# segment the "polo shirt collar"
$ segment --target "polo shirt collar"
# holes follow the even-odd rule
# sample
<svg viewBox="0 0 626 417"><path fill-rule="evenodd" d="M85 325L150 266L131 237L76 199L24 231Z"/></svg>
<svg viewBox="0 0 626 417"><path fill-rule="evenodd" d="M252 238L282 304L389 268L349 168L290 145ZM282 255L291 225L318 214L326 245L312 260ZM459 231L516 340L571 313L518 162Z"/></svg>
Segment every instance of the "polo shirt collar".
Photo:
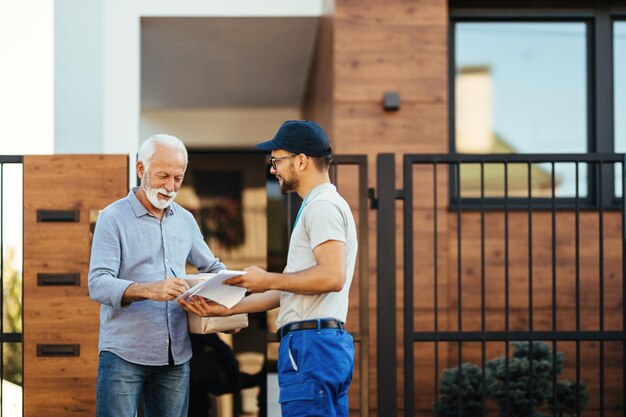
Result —
<svg viewBox="0 0 626 417"><path fill-rule="evenodd" d="M336 186L331 183L324 183L319 185L312 189L309 193L308 198L306 198L307 202L307 203L311 201L317 196L322 193L328 191L336 191Z"/></svg>

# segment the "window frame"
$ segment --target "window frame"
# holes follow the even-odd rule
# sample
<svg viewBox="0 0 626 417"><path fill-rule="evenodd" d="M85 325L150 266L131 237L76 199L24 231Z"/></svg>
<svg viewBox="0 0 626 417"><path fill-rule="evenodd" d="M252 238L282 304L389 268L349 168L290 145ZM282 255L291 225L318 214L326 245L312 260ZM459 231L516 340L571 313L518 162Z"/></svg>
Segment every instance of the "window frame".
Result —
<svg viewBox="0 0 626 417"><path fill-rule="evenodd" d="M586 41L587 141L587 153L615 153L615 139L614 124L615 110L614 91L613 32L614 22L626 20L626 1L617 6L605 1L593 2L566 2L562 1L540 2L529 9L528 2L510 1L503 3L487 1L450 0L448 36L449 88L448 104L449 118L449 142L448 146L450 154L457 154L456 149L455 124L456 120L455 103L456 51L456 23L498 23L573 22L585 24L587 37ZM615 196L614 187L614 165L603 166L601 191L596 188L600 168L589 166L587 173L587 193L585 197L579 197L579 204L584 207L598 207L601 199L602 208L616 208L622 199ZM450 207L457 206L457 179L451 170L449 176L455 180L449 182ZM557 197L558 206L562 208L574 208L576 197ZM550 198L533 197L533 206L551 208ZM497 197L485 197L491 207L503 207L505 198ZM509 199L509 203L514 207L526 206L527 198ZM476 199L462 198L462 205L466 208L476 207Z"/></svg>
<svg viewBox="0 0 626 417"><path fill-rule="evenodd" d="M5 361L4 348L5 344L12 343L21 345L21 368L22 383L21 387L22 391L21 406L24 407L23 395L24 389L24 342L23 338L24 326L23 327L24 317L23 311L24 293L23 288L24 282L23 261L20 272L22 284L21 305L21 331L17 332L11 332L5 331L3 322L0 328L0 370L2 370L2 375L0 375L0 409L2 409L3 403L2 393L4 380L4 359ZM11 164L20 165L23 173L23 156L19 155L0 155L0 314L4 320L5 309L4 306L4 244L4 205L3 196L4 178L5 173L4 168L4 164ZM22 236L22 246L24 244ZM21 204L23 205L23 196Z"/></svg>

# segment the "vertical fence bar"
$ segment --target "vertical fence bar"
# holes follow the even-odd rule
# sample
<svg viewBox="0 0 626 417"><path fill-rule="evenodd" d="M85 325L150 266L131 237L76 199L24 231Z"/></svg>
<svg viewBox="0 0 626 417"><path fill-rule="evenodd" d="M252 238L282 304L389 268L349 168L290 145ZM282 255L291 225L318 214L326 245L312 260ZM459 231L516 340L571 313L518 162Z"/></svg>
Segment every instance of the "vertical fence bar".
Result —
<svg viewBox="0 0 626 417"><path fill-rule="evenodd" d="M508 162L504 162L504 227L505 279L505 323L506 345L505 349L506 363L506 376L505 381L506 391L509 392L510 388L510 364L509 360L510 348L510 327L509 306L510 302L509 297L509 206L508 183ZM509 397L507 394L507 416L509 412Z"/></svg>
<svg viewBox="0 0 626 417"><path fill-rule="evenodd" d="M414 378L413 335L414 331L413 314L413 201L413 180L412 163L410 159L405 156L403 166L404 171L403 175L404 181L404 203L403 207L404 217L404 289L404 374L405 378L404 383L404 400L405 416L413 416Z"/></svg>
<svg viewBox="0 0 626 417"><path fill-rule="evenodd" d="M368 160L366 155L335 155L329 174L332 182L338 185L339 165L356 165L358 169L358 248L358 296L359 300L358 319L359 323L358 330L358 335L354 335L359 347L359 416L368 416L370 412L370 398L369 389L370 385L369 368L369 343L370 339L369 334L369 316L370 312L369 299L370 287L369 228L368 219L369 215L368 194Z"/></svg>
<svg viewBox="0 0 626 417"><path fill-rule="evenodd" d="M580 261L580 218L579 195L579 164L577 160L575 164L575 289L576 321L575 325L576 331L576 399L576 416L580 417L580 344Z"/></svg>
<svg viewBox="0 0 626 417"><path fill-rule="evenodd" d="M481 337L481 368L483 371L481 375L482 388L481 399L481 415L484 415L486 411L486 400L485 396L486 390L486 341L486 335L485 298L485 278L486 274L485 269L485 218L484 167L484 161L481 161L480 166L480 171L481 219Z"/></svg>
<svg viewBox="0 0 626 417"><path fill-rule="evenodd" d="M397 375L396 368L397 363L396 350L396 241L395 177L395 158L393 154L378 154L377 159L377 176L378 204L377 227L377 381L378 415L382 417L391 417L396 415L396 392Z"/></svg>
<svg viewBox="0 0 626 417"><path fill-rule="evenodd" d="M528 290L529 310L529 332L532 336L534 326L533 325L533 313L533 268L532 225L532 162L527 162L528 182L528 272L529 286ZM529 340L529 392L530 414L533 415L534 411L533 388L533 342Z"/></svg>
<svg viewBox="0 0 626 417"><path fill-rule="evenodd" d="M461 231L462 229L461 224L462 220L461 211L461 164L457 162L456 165L456 169L457 205L457 273L458 277L457 284L457 295L458 299L457 304L457 320L458 332L462 334L462 248L461 240L462 236ZM463 389L462 378L463 380L462 365L463 358L462 349L462 341L460 338L457 345L458 347L458 385L460 388L458 405L459 417L463 415L462 408L463 410Z"/></svg>
<svg viewBox="0 0 626 417"><path fill-rule="evenodd" d="M359 364L361 373L359 402L360 408L360 416L368 416L370 412L370 395L369 391L370 385L369 367L370 343L370 323L369 319L370 303L369 299L370 291L369 247L369 211L367 194L368 192L368 159L364 155L359 165L359 232L360 236L359 243L359 327L360 334L359 355Z"/></svg>
<svg viewBox="0 0 626 417"><path fill-rule="evenodd" d="M505 329L508 336L510 325L509 302L509 251L509 202L508 179L508 163L504 163L504 228L505 260ZM507 338L507 344L509 341Z"/></svg>
<svg viewBox="0 0 626 417"><path fill-rule="evenodd" d="M557 300L556 296L557 290L557 280L556 247L556 202L555 179L555 162L551 161L551 217L552 239L552 328L553 334L556 334L557 328L556 319L557 321ZM552 342L552 415L556 416L557 405L556 388L556 378L557 346L556 337L553 337Z"/></svg>
<svg viewBox="0 0 626 417"><path fill-rule="evenodd" d="M600 160L598 172L598 178L599 184L598 188L599 198L598 206L599 222L599 304L599 315L600 333L604 332L604 241L603 237L604 233L604 221L603 212L604 202L602 186L604 164ZM603 339L599 341L600 351L600 416L603 417L605 409L605 398L604 351L604 341Z"/></svg>
<svg viewBox="0 0 626 417"><path fill-rule="evenodd" d="M438 215L437 211L438 207L437 197L438 199L437 188L437 170L438 166L436 160L433 164L433 195L434 201L433 208L434 230L433 243L434 247L433 251L434 257L434 315L435 348L435 384L436 406L437 406L438 393L439 389L439 342L438 338L439 334L438 317L438 238L437 234L438 224Z"/></svg>
<svg viewBox="0 0 626 417"><path fill-rule="evenodd" d="M626 153L622 159L621 163L622 169L622 187L621 210L621 220L622 224L621 231L622 249L621 247L622 265L622 332L626 334ZM626 414L626 340L622 340L622 345L622 394L622 412Z"/></svg>

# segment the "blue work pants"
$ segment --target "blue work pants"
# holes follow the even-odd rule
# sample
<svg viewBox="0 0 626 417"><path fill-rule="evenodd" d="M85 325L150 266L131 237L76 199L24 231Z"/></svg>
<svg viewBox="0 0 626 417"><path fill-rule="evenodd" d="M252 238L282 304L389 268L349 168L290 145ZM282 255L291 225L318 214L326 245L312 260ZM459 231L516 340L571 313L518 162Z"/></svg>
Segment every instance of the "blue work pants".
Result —
<svg viewBox="0 0 626 417"><path fill-rule="evenodd" d="M278 375L280 391L279 400L283 417L315 416L334 417L348 417L348 389L352 380L354 365L354 348L352 336L343 329L313 329L288 332L281 340L278 359Z"/></svg>

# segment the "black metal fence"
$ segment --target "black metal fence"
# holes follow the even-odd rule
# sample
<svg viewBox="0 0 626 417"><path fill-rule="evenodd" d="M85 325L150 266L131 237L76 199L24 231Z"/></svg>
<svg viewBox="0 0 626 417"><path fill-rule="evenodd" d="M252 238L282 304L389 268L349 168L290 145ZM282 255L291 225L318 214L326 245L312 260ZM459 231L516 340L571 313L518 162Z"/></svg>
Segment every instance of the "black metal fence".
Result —
<svg viewBox="0 0 626 417"><path fill-rule="evenodd" d="M359 388L358 397L359 416L368 416L370 409L370 363L370 341L369 300L370 278L369 264L368 183L368 160L366 155L335 154L329 171L331 182L338 187L338 191L347 199L346 193L352 197L351 206L355 210L358 232L358 257L355 272L357 278L353 284L353 291L357 291L358 295L359 305L357 317L358 324L349 323L351 334L358 349L358 360L357 364ZM291 236L291 228L302 201L295 193L291 193L286 196L287 204L287 211L288 235ZM342 189L339 183L340 177L347 180L352 189ZM274 338L273 334L268 337Z"/></svg>
<svg viewBox="0 0 626 417"><path fill-rule="evenodd" d="M358 240L359 250L356 271L358 275L358 297L359 301L358 320L358 331L352 333L355 342L359 348L358 360L359 378L359 416L369 416L370 401L369 388L370 388L369 363L370 326L369 321L369 288L370 284L369 271L369 241L368 206L367 202L368 196L368 164L367 157L363 155L335 155L331 167L330 174L333 184L338 185L338 178L341 174L340 167L352 167L357 169L356 175L357 179L355 186L358 204L357 210L358 216Z"/></svg>
<svg viewBox="0 0 626 417"><path fill-rule="evenodd" d="M422 415L532 415L536 412L556 415L624 415L626 392L626 318L625 251L624 166L623 154L543 155L404 155L402 189L396 189L394 155L385 153L377 158L377 289L378 415L393 415L403 407L405 416ZM402 315L397 315L396 290L396 242L402 242ZM397 329L403 329L403 375L397 375ZM573 182L564 190L560 167L568 164ZM404 404L397 404L399 386L403 390ZM396 200L402 200L402 219L395 219L400 209ZM566 361L560 349L568 351L574 359ZM396 235L397 222L402 221L402 236ZM496 353L502 357L487 360Z"/></svg>

